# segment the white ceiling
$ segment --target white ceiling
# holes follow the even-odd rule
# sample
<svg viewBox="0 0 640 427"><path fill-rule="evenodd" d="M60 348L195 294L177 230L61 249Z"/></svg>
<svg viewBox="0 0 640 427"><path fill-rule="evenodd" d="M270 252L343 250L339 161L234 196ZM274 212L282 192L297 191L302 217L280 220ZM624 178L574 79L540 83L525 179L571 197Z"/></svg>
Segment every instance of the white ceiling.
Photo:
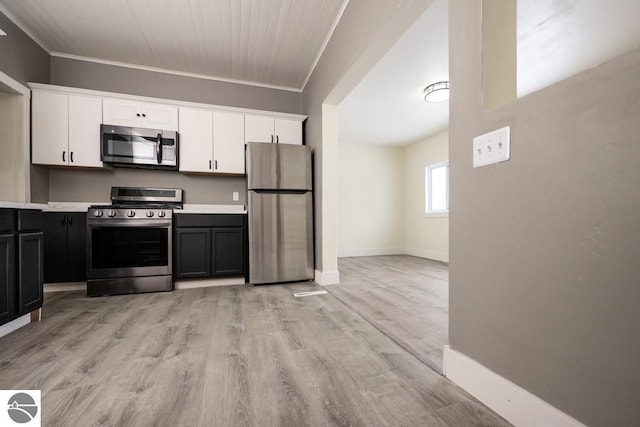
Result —
<svg viewBox="0 0 640 427"><path fill-rule="evenodd" d="M175 71L235 81L302 91L348 0L4 0L0 0L0 10L29 34L53 55L83 57Z"/></svg>
<svg viewBox="0 0 640 427"><path fill-rule="evenodd" d="M435 0L427 10L406 32L401 38L339 106L339 142L349 143L389 145L407 145L448 129L449 102L430 103L424 102L423 91L428 84L448 80L448 0Z"/></svg>

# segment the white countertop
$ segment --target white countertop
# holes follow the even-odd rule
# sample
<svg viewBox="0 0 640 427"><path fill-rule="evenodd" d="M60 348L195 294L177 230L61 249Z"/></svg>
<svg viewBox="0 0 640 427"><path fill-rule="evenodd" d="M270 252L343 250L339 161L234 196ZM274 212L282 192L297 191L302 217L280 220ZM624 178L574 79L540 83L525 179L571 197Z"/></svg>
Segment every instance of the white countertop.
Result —
<svg viewBox="0 0 640 427"><path fill-rule="evenodd" d="M46 204L31 203L17 202L12 202L0 201L0 208L4 208L25 209L36 209L43 210L47 208Z"/></svg>
<svg viewBox="0 0 640 427"><path fill-rule="evenodd" d="M183 209L174 211L176 213L180 213L191 214L195 213L204 214L246 214L247 212L244 205L219 205L197 204L184 204Z"/></svg>
<svg viewBox="0 0 640 427"><path fill-rule="evenodd" d="M49 202L45 209L46 212L87 212L89 206L94 205L109 205L111 202Z"/></svg>

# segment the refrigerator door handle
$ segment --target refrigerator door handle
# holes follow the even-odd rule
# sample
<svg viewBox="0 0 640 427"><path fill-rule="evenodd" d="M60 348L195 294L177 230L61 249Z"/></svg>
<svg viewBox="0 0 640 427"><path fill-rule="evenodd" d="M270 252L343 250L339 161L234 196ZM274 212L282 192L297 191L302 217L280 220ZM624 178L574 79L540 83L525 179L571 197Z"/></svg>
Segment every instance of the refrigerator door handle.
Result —
<svg viewBox="0 0 640 427"><path fill-rule="evenodd" d="M280 190L266 189L268 190L262 189L251 189L253 190L248 190L258 194L304 194L310 192L312 191L310 190Z"/></svg>

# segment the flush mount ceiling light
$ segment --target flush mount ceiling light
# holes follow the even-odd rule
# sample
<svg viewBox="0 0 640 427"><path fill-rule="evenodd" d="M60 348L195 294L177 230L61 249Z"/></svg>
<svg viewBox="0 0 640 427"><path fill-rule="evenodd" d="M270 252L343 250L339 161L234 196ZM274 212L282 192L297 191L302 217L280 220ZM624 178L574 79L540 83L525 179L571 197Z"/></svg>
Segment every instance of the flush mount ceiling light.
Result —
<svg viewBox="0 0 640 427"><path fill-rule="evenodd" d="M449 81L441 81L427 86L424 90L424 101L431 103L437 103L449 100Z"/></svg>

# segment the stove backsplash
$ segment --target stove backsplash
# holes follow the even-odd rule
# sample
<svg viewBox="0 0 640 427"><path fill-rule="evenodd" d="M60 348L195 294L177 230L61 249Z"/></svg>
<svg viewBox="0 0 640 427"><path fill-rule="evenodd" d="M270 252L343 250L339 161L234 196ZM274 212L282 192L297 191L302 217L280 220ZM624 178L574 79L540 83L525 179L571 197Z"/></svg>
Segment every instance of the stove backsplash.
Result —
<svg viewBox="0 0 640 427"><path fill-rule="evenodd" d="M246 178L235 176L220 176L188 175L173 171L164 171L123 168L115 168L111 170L103 170L49 169L49 201L62 202L101 202L110 203L109 197L112 186L183 188L184 192L184 204L203 204L246 205ZM241 198L237 201L233 201L232 192L238 192Z"/></svg>

